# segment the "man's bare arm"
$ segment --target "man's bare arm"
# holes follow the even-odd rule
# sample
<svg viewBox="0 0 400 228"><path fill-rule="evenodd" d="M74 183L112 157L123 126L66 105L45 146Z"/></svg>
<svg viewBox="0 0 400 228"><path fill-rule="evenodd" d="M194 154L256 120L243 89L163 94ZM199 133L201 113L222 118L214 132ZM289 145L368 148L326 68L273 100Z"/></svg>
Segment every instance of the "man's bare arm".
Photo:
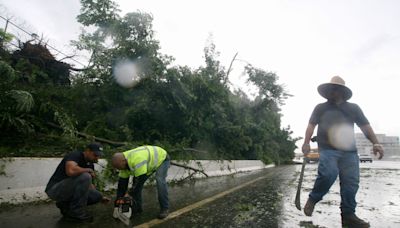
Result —
<svg viewBox="0 0 400 228"><path fill-rule="evenodd" d="M309 153L310 151L310 141L314 131L316 125L309 123L306 130L305 135L305 136L302 148L302 152L305 154Z"/></svg>
<svg viewBox="0 0 400 228"><path fill-rule="evenodd" d="M379 156L378 159L381 159L384 155L383 147L382 146L379 142L372 128L369 124L365 124L367 125L360 126L360 128L363 133L366 137L373 145L373 152L376 156L379 152Z"/></svg>
<svg viewBox="0 0 400 228"><path fill-rule="evenodd" d="M76 162L72 161L67 161L66 164L66 168L65 166L67 176L74 177L72 176L77 176L83 173L89 173L92 177L96 177L95 176L94 170L93 170L89 168L83 168L79 166L78 165Z"/></svg>

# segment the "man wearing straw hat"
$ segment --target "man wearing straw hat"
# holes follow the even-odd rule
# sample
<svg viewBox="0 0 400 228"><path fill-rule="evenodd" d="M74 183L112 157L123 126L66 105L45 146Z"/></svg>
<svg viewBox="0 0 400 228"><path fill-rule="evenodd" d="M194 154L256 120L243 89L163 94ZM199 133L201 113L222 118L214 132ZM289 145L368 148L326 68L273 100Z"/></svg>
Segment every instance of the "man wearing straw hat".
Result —
<svg viewBox="0 0 400 228"><path fill-rule="evenodd" d="M341 202L340 206L341 212L342 225L352 227L370 227L368 222L363 221L355 215L356 202L355 198L359 187L359 160L356 145L354 131L354 123L357 124L366 137L370 140L373 145L373 154L378 155L380 160L383 156L383 149L367 119L360 108L357 104L346 102L352 97L352 92L349 88L345 86L345 82L340 76L334 76L329 83L322 84L318 87L318 91L321 96L328 100L324 103L318 104L314 109L311 115L305 134L304 143L302 147L303 154L310 153L310 141L316 125L318 125L317 135L317 139L320 155L317 177L304 209L304 214L311 217L315 204L320 201L330 188L339 175L340 185Z"/></svg>

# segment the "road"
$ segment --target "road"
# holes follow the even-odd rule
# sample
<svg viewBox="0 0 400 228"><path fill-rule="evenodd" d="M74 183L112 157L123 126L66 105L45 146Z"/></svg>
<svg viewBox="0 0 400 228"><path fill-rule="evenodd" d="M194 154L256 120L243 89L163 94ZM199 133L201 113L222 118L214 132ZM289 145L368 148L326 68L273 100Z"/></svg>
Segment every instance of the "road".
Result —
<svg viewBox="0 0 400 228"><path fill-rule="evenodd" d="M331 191L316 207L313 217L307 217L295 208L294 201L298 178L301 165L288 165L247 173L236 174L232 176L216 177L187 182L183 184L170 186L171 215L165 220L155 219L159 210L154 187L146 187L144 193L144 213L133 218L132 222L135 227L340 227L340 198L338 181L332 187ZM359 193L357 197L358 203L357 214L371 223L371 227L400 227L400 176L399 163L375 162L371 164L361 164L361 181ZM53 203L41 203L34 205L15 206L1 209L0 214L0 227L127 227L120 222L112 218L112 204L105 205L99 204L88 209L96 216L93 223L77 224L65 221L61 216ZM308 164L306 168L301 198L303 207L316 176L317 164Z"/></svg>

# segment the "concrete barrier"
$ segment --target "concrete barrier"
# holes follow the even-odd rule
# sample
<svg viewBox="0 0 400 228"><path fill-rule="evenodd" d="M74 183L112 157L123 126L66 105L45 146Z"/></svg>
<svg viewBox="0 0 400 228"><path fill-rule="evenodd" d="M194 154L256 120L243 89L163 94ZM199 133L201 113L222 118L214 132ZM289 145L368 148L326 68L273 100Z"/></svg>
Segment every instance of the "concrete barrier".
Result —
<svg viewBox="0 0 400 228"><path fill-rule="evenodd" d="M62 158L37 158L26 157L22 158L6 158L0 159L0 204L4 203L16 204L30 202L49 199L44 191L46 184L58 165ZM187 162L177 161L172 162L186 165L198 169L203 170L209 177L216 176L233 174L239 172L245 172L272 167L274 165L264 165L260 160L239 160L225 161L203 160L192 160ZM192 174L194 178L200 178L205 177L202 173L197 173L193 175L193 171L172 165L168 172L167 182L182 180ZM108 161L100 158L99 165L95 163L95 169L101 173ZM106 186L106 189L116 188L116 182Z"/></svg>

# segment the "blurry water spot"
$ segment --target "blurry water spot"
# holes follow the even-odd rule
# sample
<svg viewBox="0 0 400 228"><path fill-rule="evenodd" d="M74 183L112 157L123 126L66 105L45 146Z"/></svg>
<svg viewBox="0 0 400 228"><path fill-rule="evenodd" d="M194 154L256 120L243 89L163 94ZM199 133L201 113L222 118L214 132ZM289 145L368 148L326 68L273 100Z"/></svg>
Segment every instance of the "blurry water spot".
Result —
<svg viewBox="0 0 400 228"><path fill-rule="evenodd" d="M140 79L139 74L140 72L139 65L133 61L126 59L122 59L124 60L120 60L114 65L113 70L113 75L117 83L121 86L126 88L130 88L134 86L139 80Z"/></svg>
<svg viewBox="0 0 400 228"><path fill-rule="evenodd" d="M328 138L331 145L340 150L350 150L353 148L354 144L354 136L353 129L351 126L344 124L338 124L330 129L328 133Z"/></svg>

